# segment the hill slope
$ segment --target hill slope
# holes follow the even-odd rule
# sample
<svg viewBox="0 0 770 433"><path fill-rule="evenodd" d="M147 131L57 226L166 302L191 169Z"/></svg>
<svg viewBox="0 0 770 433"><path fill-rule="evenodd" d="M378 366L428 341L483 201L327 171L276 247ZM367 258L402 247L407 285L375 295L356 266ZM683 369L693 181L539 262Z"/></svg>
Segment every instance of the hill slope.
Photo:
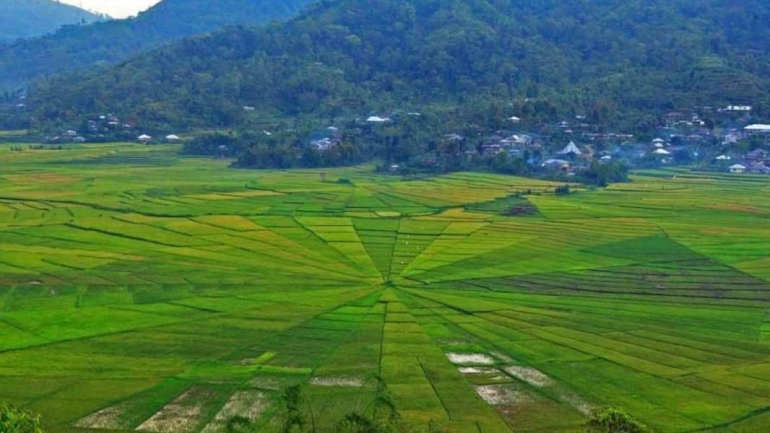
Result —
<svg viewBox="0 0 770 433"><path fill-rule="evenodd" d="M534 3L523 0L381 0L373 3L356 0L326 1L289 23L258 30L236 28L182 42L139 57L109 70L42 83L32 92L32 101L41 119L61 119L67 114L109 111L137 117L147 122L177 125L231 125L240 121L243 105L256 105L263 113L331 115L430 103L457 103L479 98L506 101L518 97L542 97L579 111L592 109L597 117L611 117L630 110L666 109L696 104L751 103L765 99L770 61L768 50L770 7L765 1L747 0L739 6L728 0L707 0L694 7L688 0L615 0L568 2L550 0Z"/></svg>
<svg viewBox="0 0 770 433"><path fill-rule="evenodd" d="M0 43L11 42L21 38L37 37L56 30L65 25L83 24L98 21L101 17L81 9L50 0L3 0L0 4Z"/></svg>
<svg viewBox="0 0 770 433"><path fill-rule="evenodd" d="M165 0L137 17L124 20L118 20L80 27L62 29L54 34L31 40L24 40L0 50L0 88L19 86L37 77L122 61L138 53L155 48L168 42L188 36L213 31L229 25L259 25L273 20L289 18L312 0Z"/></svg>

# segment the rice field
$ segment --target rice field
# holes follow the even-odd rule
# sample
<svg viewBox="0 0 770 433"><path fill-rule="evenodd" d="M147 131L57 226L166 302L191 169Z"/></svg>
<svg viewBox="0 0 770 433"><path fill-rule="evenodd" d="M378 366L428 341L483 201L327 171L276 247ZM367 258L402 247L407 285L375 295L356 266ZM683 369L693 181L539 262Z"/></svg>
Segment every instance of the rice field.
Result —
<svg viewBox="0 0 770 433"><path fill-rule="evenodd" d="M285 388L299 384L317 431L336 431L347 413L370 413L383 383L404 424L416 432L579 432L593 407L620 407L659 432L763 432L770 421L770 180L764 177L701 174L670 170L637 173L632 183L556 197L554 183L488 174L460 173L415 181L373 173L372 167L293 171L246 171L227 168L228 161L180 158L175 147L124 145L74 146L65 150L10 151L10 145L0 148L0 400L41 413L48 432L226 432L234 420L260 432L281 432L288 415L282 397Z"/></svg>

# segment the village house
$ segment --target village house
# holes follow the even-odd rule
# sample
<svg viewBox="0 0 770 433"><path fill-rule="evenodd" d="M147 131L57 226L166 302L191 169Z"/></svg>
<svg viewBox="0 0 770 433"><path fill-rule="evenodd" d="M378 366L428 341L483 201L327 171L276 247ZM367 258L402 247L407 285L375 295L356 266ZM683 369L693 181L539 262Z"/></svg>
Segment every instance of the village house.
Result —
<svg viewBox="0 0 770 433"><path fill-rule="evenodd" d="M751 134L763 134L770 133L770 125L766 124L753 124L746 126L744 129L745 132Z"/></svg>
<svg viewBox="0 0 770 433"><path fill-rule="evenodd" d="M749 168L749 172L756 174L770 174L770 167L769 167L763 162L757 162L759 163L752 164Z"/></svg>
<svg viewBox="0 0 770 433"><path fill-rule="evenodd" d="M558 155L565 156L570 156L574 157L581 156L583 153L577 146L574 142L575 141L570 141L570 142L565 148L558 152L557 153Z"/></svg>
<svg viewBox="0 0 770 433"><path fill-rule="evenodd" d="M726 134L725 134L722 141L723 145L733 145L738 143L741 138L740 134L736 132L731 132Z"/></svg>
<svg viewBox="0 0 770 433"><path fill-rule="evenodd" d="M752 106L740 105L730 105L718 111L723 112L733 112L744 113L751 112L753 108Z"/></svg>
<svg viewBox="0 0 770 433"><path fill-rule="evenodd" d="M388 117L372 116L369 116L366 121L369 123L385 123L393 121Z"/></svg>
<svg viewBox="0 0 770 433"><path fill-rule="evenodd" d="M549 159L544 162L540 165L544 168L552 170L560 170L565 172L569 171L571 167L571 163L568 161L560 159Z"/></svg>
<svg viewBox="0 0 770 433"><path fill-rule="evenodd" d="M738 174L742 174L747 172L747 167L743 165L739 164L736 164L729 167L730 174L731 173Z"/></svg>
<svg viewBox="0 0 770 433"><path fill-rule="evenodd" d="M751 165L761 162L765 161L767 158L767 152L762 149L756 149L746 154L744 159Z"/></svg>
<svg viewBox="0 0 770 433"><path fill-rule="evenodd" d="M326 151L338 143L328 136L323 138L314 140L310 143L312 147L319 151Z"/></svg>

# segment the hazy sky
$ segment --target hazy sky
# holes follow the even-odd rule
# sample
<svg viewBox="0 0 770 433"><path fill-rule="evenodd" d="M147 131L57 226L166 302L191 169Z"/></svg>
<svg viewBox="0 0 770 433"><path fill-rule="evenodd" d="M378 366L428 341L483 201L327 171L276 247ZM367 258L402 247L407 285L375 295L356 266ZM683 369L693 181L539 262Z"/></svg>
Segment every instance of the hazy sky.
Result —
<svg viewBox="0 0 770 433"><path fill-rule="evenodd" d="M116 18L122 18L138 14L139 12L147 9L151 6L159 2L161 0L59 0L62 2L78 6L88 10L104 13Z"/></svg>

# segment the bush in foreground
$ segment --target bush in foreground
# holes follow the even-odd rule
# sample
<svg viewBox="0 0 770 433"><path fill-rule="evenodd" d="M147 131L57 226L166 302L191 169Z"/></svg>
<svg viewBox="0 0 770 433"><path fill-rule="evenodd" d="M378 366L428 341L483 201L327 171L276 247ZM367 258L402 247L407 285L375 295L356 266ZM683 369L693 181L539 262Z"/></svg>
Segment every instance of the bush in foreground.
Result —
<svg viewBox="0 0 770 433"><path fill-rule="evenodd" d="M40 422L39 416L18 409L11 405L4 404L0 404L0 432L7 433L43 433Z"/></svg>

